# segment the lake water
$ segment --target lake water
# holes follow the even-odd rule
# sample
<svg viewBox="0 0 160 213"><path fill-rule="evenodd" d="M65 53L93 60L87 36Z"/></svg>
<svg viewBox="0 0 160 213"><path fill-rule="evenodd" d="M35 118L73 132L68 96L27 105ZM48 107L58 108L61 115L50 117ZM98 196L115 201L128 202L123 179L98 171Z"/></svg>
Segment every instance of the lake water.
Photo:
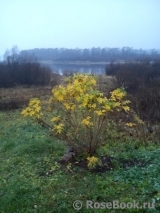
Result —
<svg viewBox="0 0 160 213"><path fill-rule="evenodd" d="M83 73L96 74L96 75L100 74L104 74L105 72L106 64L96 63L98 64L81 64L83 63L78 64L60 63L59 64L57 63L53 64L55 63L46 63L42 62L40 63L46 66L49 66L53 72L60 74L60 75L74 73L78 72Z"/></svg>

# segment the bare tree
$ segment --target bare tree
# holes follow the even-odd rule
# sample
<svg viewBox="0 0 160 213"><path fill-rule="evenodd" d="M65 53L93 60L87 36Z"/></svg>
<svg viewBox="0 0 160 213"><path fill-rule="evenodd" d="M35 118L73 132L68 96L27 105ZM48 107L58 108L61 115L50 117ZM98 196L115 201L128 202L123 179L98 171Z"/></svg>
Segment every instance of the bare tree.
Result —
<svg viewBox="0 0 160 213"><path fill-rule="evenodd" d="M8 63L8 64L11 63L18 61L19 54L19 50L17 46L15 46L17 45L13 46L11 50L9 50L7 49L4 54L3 57L4 61Z"/></svg>

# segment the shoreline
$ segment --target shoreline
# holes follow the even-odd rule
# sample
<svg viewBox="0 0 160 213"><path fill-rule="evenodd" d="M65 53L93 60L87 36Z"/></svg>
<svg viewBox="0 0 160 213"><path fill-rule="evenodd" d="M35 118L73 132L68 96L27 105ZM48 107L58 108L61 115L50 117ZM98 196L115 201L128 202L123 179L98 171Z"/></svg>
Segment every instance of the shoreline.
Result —
<svg viewBox="0 0 160 213"><path fill-rule="evenodd" d="M108 62L102 61L98 62L84 61L60 61L44 60L39 60L38 62L45 64L59 64L57 65L64 64L62 65L66 64L67 66L67 64L72 65L109 65L113 62ZM124 61L118 61L113 63L119 63L123 64L124 63L128 63Z"/></svg>

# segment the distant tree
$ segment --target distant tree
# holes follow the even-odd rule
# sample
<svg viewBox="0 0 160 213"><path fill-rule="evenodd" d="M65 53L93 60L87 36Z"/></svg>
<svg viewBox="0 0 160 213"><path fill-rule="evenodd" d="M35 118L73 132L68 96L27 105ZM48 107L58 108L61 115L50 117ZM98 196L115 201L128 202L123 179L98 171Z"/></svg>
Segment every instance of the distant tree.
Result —
<svg viewBox="0 0 160 213"><path fill-rule="evenodd" d="M83 57L86 58L84 57L89 58L90 56L90 50L85 48L83 51Z"/></svg>
<svg viewBox="0 0 160 213"><path fill-rule="evenodd" d="M21 63L30 63L28 62L33 63L37 61L37 59L32 52L32 54L29 54L29 52L25 50L24 50L19 53L18 62Z"/></svg>

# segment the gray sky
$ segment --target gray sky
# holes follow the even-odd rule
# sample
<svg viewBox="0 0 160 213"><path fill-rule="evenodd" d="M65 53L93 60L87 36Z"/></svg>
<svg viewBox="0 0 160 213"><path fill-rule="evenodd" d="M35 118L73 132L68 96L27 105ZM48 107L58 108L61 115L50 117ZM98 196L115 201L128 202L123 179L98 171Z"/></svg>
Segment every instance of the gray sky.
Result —
<svg viewBox="0 0 160 213"><path fill-rule="evenodd" d="M112 47L120 47L127 46L135 48L150 49L160 49L160 0L0 0L0 56L3 55L6 49L10 49L16 44L20 50L36 48L51 48L60 47L71 48Z"/></svg>

